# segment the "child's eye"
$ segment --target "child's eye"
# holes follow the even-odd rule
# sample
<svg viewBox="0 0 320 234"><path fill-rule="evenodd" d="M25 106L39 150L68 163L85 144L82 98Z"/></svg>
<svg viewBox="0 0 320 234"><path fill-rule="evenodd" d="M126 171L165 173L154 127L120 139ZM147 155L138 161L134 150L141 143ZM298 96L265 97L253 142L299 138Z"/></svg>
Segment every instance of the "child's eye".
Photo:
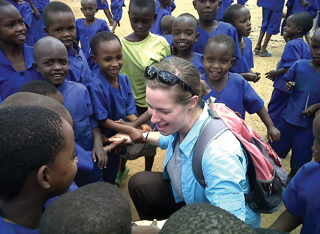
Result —
<svg viewBox="0 0 320 234"><path fill-rule="evenodd" d="M227 63L229 61L225 60L220 61L223 63Z"/></svg>
<svg viewBox="0 0 320 234"><path fill-rule="evenodd" d="M119 59L119 60L123 58L122 54L121 56L120 54L118 57L117 55L117 59Z"/></svg>
<svg viewBox="0 0 320 234"><path fill-rule="evenodd" d="M52 65L52 61L45 61L44 64L47 65L47 66Z"/></svg>
<svg viewBox="0 0 320 234"><path fill-rule="evenodd" d="M61 60L60 61L60 62L62 65L66 65L67 64L67 60L63 59Z"/></svg>
<svg viewBox="0 0 320 234"><path fill-rule="evenodd" d="M151 21L149 20L144 20L143 22L146 24L147 24Z"/></svg>

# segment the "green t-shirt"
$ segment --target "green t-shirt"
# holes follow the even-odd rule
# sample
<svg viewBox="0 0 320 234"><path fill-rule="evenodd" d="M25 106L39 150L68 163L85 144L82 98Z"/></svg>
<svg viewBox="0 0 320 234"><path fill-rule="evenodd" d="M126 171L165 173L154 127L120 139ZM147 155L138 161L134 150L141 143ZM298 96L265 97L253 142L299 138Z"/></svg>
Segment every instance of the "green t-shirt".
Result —
<svg viewBox="0 0 320 234"><path fill-rule="evenodd" d="M123 66L120 72L128 76L130 81L136 105L142 107L148 107L145 100L146 96L146 90L144 74L145 68L159 62L164 58L170 55L170 47L168 43L165 38L151 33L149 34L143 41L137 42L131 42L127 40L123 37L120 38L122 44L123 54Z"/></svg>

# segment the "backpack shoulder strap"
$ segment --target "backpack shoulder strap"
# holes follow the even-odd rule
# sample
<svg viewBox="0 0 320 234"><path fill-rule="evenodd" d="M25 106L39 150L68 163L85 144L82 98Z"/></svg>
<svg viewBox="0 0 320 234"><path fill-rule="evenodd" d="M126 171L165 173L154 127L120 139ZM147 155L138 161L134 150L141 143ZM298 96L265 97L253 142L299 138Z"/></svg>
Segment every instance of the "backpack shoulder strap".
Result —
<svg viewBox="0 0 320 234"><path fill-rule="evenodd" d="M199 136L195 144L194 149L192 162L193 172L195 176L195 177L202 187L206 188L202 167L202 162L203 154L207 147L212 141L216 139L224 132L228 129L224 123L220 118L215 112L214 110L209 110L210 116L206 121L200 132Z"/></svg>

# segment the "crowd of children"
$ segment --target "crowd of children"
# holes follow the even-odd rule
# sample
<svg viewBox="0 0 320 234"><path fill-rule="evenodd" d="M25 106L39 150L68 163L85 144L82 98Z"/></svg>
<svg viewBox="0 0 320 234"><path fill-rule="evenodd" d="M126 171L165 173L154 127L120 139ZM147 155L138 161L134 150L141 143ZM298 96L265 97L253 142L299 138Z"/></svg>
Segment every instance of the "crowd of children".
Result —
<svg viewBox="0 0 320 234"><path fill-rule="evenodd" d="M157 126L151 123L146 100L145 68L170 57L178 57L189 61L198 69L199 75L209 88L205 100L212 96L220 103L224 103L244 119L246 112L250 114L257 113L267 129L268 138L273 148L281 158L285 158L292 149L288 187L283 197L287 210L271 228L289 232L298 225L303 223L302 233L320 233L320 228L316 220L310 221L310 215L319 218L320 206L313 207L306 199L315 198L316 194L305 194L316 186L315 176L319 171L319 117L315 117L320 108L320 74L320 29L310 34L314 20L320 9L320 3L316 0L288 0L286 5L288 9L281 29L286 44L277 68L266 73L265 77L273 82L274 89L267 110L263 101L251 86L250 82L258 82L262 75L254 70L254 52L263 58L272 56L267 47L271 37L279 33L285 0L258 0L256 4L262 8L262 23L258 40L254 49L249 37L251 32L251 15L243 0L234 5L232 0L193 0L193 5L198 14L197 18L188 12L175 17L171 15L177 6L173 0L130 0L128 12L132 33L119 39L114 32L119 25L125 0L111 0L110 10L106 0L81 0L81 8L84 18L75 19L72 9L64 2L43 0L0 0L0 130L1 134L0 159L1 165L0 186L0 233L7 229L22 233L37 233L42 210L61 194L95 182L103 181L120 185L129 172L126 160L145 156L145 171L151 171L157 148L146 143L149 132L155 131ZM118 133L127 134L133 142L143 145L139 149L122 146L123 142L110 143L108 139ZM108 20L109 26L106 21L95 17L98 10L103 10ZM43 227L50 226L49 214L44 218ZM156 230L146 229L135 233L152 233ZM57 100L41 99L38 95L48 96ZM128 207L127 201L120 201L122 208ZM284 225L285 221L292 219L293 224L289 226ZM33 97L23 92L39 93ZM302 180L312 180L302 187ZM17 97L8 96L21 92ZM313 155L316 162L310 162ZM297 208L303 206L303 211Z"/></svg>

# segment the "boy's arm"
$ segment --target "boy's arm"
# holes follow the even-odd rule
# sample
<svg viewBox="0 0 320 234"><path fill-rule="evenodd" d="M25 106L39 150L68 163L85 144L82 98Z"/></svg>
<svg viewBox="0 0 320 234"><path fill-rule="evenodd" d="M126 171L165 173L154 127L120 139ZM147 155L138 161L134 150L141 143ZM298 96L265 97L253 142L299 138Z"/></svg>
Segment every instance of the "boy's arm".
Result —
<svg viewBox="0 0 320 234"><path fill-rule="evenodd" d="M128 115L127 118L127 120L131 123L127 125L137 128L136 127L140 126L140 128L141 128L143 132L148 132L146 131L153 130L146 124L145 123L148 119L145 121L144 120L148 117L143 116L144 115L145 115L145 113L149 113L147 111L143 114L137 118L135 114ZM144 117L140 118L142 116Z"/></svg>
<svg viewBox="0 0 320 234"><path fill-rule="evenodd" d="M96 162L98 159L98 165L100 169L106 168L108 160L108 158L107 154L103 148L103 145L101 135L100 127L98 126L92 130L93 137L94 141L94 146L92 152L92 157L94 162Z"/></svg>
<svg viewBox="0 0 320 234"><path fill-rule="evenodd" d="M316 103L316 104L311 105L307 107L307 109L302 111L302 115L305 116L309 116L316 113L319 109L320 111L320 103Z"/></svg>
<svg viewBox="0 0 320 234"><path fill-rule="evenodd" d="M286 68L282 68L278 70L272 70L268 72L265 74L267 79L269 79L273 81L274 81L276 77L282 74L284 74L288 71L290 67L284 67Z"/></svg>
<svg viewBox="0 0 320 234"><path fill-rule="evenodd" d="M294 215L287 210L285 210L278 218L269 228L271 229L278 230L286 232L290 232L300 225L302 223L301 218Z"/></svg>
<svg viewBox="0 0 320 234"><path fill-rule="evenodd" d="M136 143L143 143L145 142L145 138L142 135L141 131L131 126L126 125L119 123L116 122L110 119L103 119L105 120L100 120L99 123L101 126L112 130L117 132L122 133L129 135L133 142Z"/></svg>
<svg viewBox="0 0 320 234"><path fill-rule="evenodd" d="M250 70L250 72L248 73L240 73L240 75L244 77L247 81L251 81L255 83L259 81L261 77L260 74L261 73L255 73Z"/></svg>
<svg viewBox="0 0 320 234"><path fill-rule="evenodd" d="M267 132L269 140L272 142L280 140L280 132L274 125L265 107L264 107L258 112L257 113L258 115L263 122L267 128Z"/></svg>
<svg viewBox="0 0 320 234"><path fill-rule="evenodd" d="M310 3L308 1L304 0L299 0L303 7L305 7L309 6Z"/></svg>
<svg viewBox="0 0 320 234"><path fill-rule="evenodd" d="M35 15L38 21L40 19L40 15L37 8L35 6L32 0L27 0L27 1L30 5L33 11L33 12Z"/></svg>

